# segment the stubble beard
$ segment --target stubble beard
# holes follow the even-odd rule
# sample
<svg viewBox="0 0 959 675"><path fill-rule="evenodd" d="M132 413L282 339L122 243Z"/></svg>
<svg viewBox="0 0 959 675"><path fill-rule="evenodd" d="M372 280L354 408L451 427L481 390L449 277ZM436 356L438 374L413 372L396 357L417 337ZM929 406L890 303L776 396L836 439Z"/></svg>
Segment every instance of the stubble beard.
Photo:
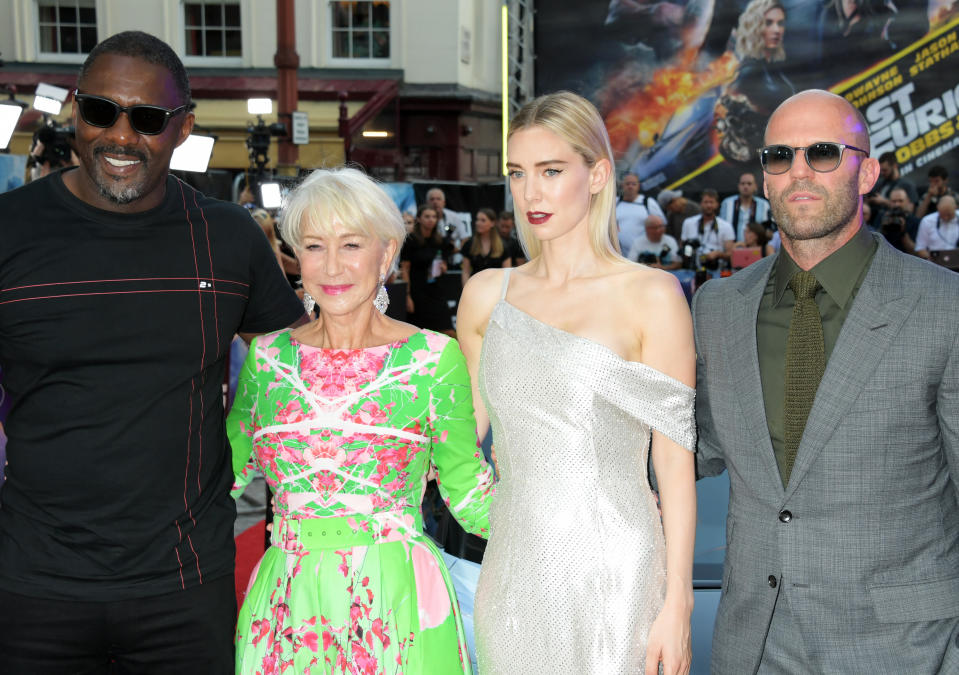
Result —
<svg viewBox="0 0 959 675"><path fill-rule="evenodd" d="M783 236L793 241L802 241L826 238L839 230L853 219L859 208L858 194L851 190L847 192L829 192L818 186L809 183L797 182L789 186L779 194L770 192L770 206L775 221ZM823 198L823 209L821 215L800 215L794 218L787 209L787 199L792 193L801 191L814 193Z"/></svg>
<svg viewBox="0 0 959 675"><path fill-rule="evenodd" d="M120 206L129 204L139 199L142 194L142 184L130 185L123 187L112 185L97 180L98 191L101 196Z"/></svg>
<svg viewBox="0 0 959 675"><path fill-rule="evenodd" d="M124 150L114 147L101 146L93 149L90 154L91 159L90 164L94 169L90 173L99 193L102 197L119 206L123 206L136 201L143 196L148 168L148 160L145 154L137 151ZM133 183L121 178L115 178L104 174L97 162L97 156L107 152L133 156L140 161L141 178Z"/></svg>

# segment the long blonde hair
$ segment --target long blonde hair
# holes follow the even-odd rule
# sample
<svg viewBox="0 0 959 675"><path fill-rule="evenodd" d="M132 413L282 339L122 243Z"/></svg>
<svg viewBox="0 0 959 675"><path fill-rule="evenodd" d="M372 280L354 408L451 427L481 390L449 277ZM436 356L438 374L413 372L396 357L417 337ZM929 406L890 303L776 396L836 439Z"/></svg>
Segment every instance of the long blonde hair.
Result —
<svg viewBox="0 0 959 675"><path fill-rule="evenodd" d="M785 9L779 0L751 0L740 16L736 32L735 54L741 60L747 58L765 59L764 46L762 35L766 13L773 9L779 9L786 15ZM772 56L772 61L781 61L785 59L785 52L781 42Z"/></svg>
<svg viewBox="0 0 959 675"><path fill-rule="evenodd" d="M588 167L592 168L601 158L609 161L611 169L605 187L591 197L588 218L589 237L594 253L601 258L613 260L621 258L618 240L618 232L615 210L616 185L612 169L614 162L608 134L602 118L593 104L579 95L566 91L561 91L539 97L525 104L510 122L507 140L519 131L534 127L540 127L552 132L568 143L576 153L582 157ZM541 253L541 244L532 233L523 213L516 220L520 239L529 260Z"/></svg>

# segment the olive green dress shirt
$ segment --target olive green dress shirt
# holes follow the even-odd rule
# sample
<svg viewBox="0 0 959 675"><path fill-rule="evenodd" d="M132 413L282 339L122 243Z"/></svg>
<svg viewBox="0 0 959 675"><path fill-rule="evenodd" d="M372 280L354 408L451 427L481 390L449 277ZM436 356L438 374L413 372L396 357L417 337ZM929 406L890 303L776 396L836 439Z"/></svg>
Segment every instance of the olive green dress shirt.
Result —
<svg viewBox="0 0 959 675"><path fill-rule="evenodd" d="M787 339L794 306L794 296L788 285L791 278L800 268L782 248L765 288L759 307L757 322L757 342L762 390L769 433L778 465L782 466L784 450L784 401L785 359ZM841 329L869 267L878 243L864 226L859 231L843 246L810 270L822 286L816 295L816 302L822 319L825 360L828 368L828 361Z"/></svg>

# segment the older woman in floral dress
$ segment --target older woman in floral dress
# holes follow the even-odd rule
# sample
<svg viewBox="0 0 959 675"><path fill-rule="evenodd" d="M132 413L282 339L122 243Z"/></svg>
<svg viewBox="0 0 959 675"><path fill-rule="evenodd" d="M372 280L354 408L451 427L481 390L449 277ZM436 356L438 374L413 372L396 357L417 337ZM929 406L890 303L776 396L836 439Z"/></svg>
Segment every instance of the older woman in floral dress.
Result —
<svg viewBox="0 0 959 675"><path fill-rule="evenodd" d="M283 237L296 249L308 302L315 298L320 318L306 325L256 338L244 365L228 426L238 493L257 469L265 475L277 502L271 545L254 571L237 626L237 673L402 673L406 675L471 672L462 625L448 572L422 527L421 499L428 473L435 470L442 495L460 524L473 533L486 536L493 475L477 445L470 384L465 361L455 339L386 318L384 281L405 234L402 217L387 195L356 169L314 171L291 195L283 223Z"/></svg>

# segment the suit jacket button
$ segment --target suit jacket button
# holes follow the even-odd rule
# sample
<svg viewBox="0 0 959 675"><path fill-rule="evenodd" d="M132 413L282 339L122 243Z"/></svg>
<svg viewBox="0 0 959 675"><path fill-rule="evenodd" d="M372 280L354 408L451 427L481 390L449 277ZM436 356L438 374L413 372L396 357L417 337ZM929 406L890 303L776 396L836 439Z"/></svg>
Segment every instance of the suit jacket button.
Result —
<svg viewBox="0 0 959 675"><path fill-rule="evenodd" d="M774 589L776 588L778 583L776 577L773 575L769 575L767 580L769 587Z"/></svg>
<svg viewBox="0 0 959 675"><path fill-rule="evenodd" d="M778 516L780 522L785 523L789 523L792 519L792 513L788 510L782 510Z"/></svg>

